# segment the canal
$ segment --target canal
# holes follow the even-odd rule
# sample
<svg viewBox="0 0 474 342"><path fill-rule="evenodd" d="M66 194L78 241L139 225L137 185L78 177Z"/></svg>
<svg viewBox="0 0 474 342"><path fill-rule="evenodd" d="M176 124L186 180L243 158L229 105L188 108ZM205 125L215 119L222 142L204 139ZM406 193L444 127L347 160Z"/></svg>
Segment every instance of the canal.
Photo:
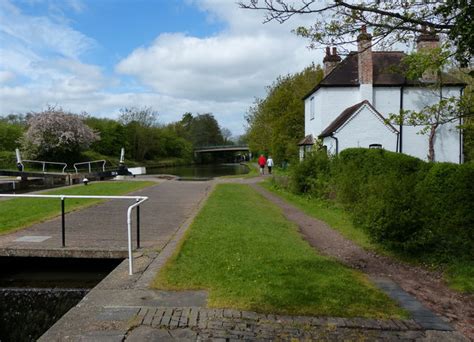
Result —
<svg viewBox="0 0 474 342"><path fill-rule="evenodd" d="M117 266L122 261L115 259L83 259L0 257L0 267L2 271L0 275L0 341L35 341L69 310L73 307L95 286Z"/></svg>

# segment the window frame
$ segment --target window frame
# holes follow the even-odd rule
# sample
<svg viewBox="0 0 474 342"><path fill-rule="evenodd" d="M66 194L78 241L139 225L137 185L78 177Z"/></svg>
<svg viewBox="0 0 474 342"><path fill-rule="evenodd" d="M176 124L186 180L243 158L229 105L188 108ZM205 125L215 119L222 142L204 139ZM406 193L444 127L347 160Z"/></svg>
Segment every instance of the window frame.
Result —
<svg viewBox="0 0 474 342"><path fill-rule="evenodd" d="M315 116L315 104L314 97L315 99L314 95L310 97L310 110L309 108L310 114L310 120L314 120Z"/></svg>

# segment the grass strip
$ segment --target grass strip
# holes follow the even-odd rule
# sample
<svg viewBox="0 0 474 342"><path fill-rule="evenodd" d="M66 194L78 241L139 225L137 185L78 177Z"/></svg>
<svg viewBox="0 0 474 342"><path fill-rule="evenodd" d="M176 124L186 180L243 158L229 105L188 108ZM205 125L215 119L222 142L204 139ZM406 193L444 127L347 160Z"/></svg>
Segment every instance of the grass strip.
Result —
<svg viewBox="0 0 474 342"><path fill-rule="evenodd" d="M284 314L315 315L347 317L355 317L396 318L405 316L405 312L386 296L369 283L363 274L349 269L330 259L319 255L303 240L297 231L296 226L284 218L279 208L265 199L247 185L233 184L218 185L188 231L179 249L156 277L154 283L155 288L174 290L195 289L205 289L210 291L208 305L212 307L232 307L237 309Z"/></svg>
<svg viewBox="0 0 474 342"><path fill-rule="evenodd" d="M310 216L325 222L333 228L341 233L345 237L355 242L360 246L366 249L381 251L382 249L371 241L367 233L363 230L355 228L349 214L343 209L338 207L334 204L320 199L307 197L308 196L297 195L276 186L269 179L260 184L269 191L279 196L300 209L306 214ZM384 249L383 254L387 253Z"/></svg>
<svg viewBox="0 0 474 342"><path fill-rule="evenodd" d="M16 198L15 199L0 201L0 234L5 234L60 215L60 202L58 199ZM92 183L87 186L81 185L58 189L42 193L42 194L55 195L122 195L156 184L155 182L141 181L134 181L130 182L122 181L112 181L108 182L96 182ZM86 207L105 201L98 199L66 199L66 212L70 212L77 209Z"/></svg>

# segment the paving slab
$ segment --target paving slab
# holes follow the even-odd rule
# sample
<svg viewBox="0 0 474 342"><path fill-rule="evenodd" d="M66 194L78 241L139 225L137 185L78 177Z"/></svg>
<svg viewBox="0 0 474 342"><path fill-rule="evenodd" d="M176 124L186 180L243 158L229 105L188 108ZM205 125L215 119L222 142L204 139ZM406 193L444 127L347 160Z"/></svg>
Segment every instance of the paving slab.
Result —
<svg viewBox="0 0 474 342"><path fill-rule="evenodd" d="M61 218L59 217L40 223L31 226L13 233L0 236L0 256L80 257L127 257L127 231L126 214L128 206L135 202L132 200L110 200L104 203L66 214L66 248L61 247ZM202 198L209 187L208 183L192 182L164 181L160 184L133 192L129 195L149 196L149 200L140 206L141 226L140 232L142 249L152 248L158 250L163 248L176 230L186 219L192 209ZM136 246L136 228L134 220L132 224L134 246ZM132 213L133 221L136 213ZM58 215L60 208L58 200Z"/></svg>

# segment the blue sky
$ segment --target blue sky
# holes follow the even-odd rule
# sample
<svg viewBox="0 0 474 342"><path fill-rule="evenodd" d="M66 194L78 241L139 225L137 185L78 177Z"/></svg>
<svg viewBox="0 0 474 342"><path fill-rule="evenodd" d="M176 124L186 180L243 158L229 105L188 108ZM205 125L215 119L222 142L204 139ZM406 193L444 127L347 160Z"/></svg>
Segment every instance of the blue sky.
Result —
<svg viewBox="0 0 474 342"><path fill-rule="evenodd" d="M116 118L120 108L127 106L151 106L158 112L160 122L166 123L178 120L184 112L202 113L213 112L222 127L228 128L236 135L244 132L244 115L256 97L264 96L266 87L280 75L299 71L312 62L321 62L321 52L306 49L307 41L292 34L291 30L299 25L309 24L311 18L298 18L282 25L276 23L262 24L264 13L242 10L231 0L0 0L0 115L42 110L48 105L54 104L75 112L87 112L94 116Z"/></svg>

